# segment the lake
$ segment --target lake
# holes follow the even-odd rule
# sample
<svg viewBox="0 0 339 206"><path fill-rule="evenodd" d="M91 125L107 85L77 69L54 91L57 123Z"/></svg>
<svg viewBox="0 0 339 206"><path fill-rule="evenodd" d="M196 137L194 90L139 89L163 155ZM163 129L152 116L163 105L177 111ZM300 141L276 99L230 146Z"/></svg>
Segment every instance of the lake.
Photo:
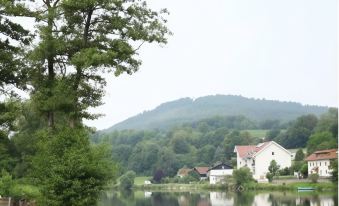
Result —
<svg viewBox="0 0 339 206"><path fill-rule="evenodd" d="M262 192L258 193L252 192L248 192L238 193L214 191L190 192L161 192L139 191L127 191L123 192L107 192L103 194L99 202L98 206L234 206L309 206L338 206L338 198L337 194L324 193L308 192Z"/></svg>

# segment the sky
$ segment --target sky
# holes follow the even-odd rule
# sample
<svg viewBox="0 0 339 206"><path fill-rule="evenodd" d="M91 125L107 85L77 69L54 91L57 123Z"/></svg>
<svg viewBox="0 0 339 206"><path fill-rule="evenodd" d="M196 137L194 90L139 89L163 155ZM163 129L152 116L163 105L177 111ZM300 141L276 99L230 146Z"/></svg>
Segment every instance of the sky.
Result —
<svg viewBox="0 0 339 206"><path fill-rule="evenodd" d="M162 103L185 97L195 98L206 95L225 94L241 95L247 97L262 98L275 100L299 102L303 104L330 106L337 106L338 93L337 84L337 0L208 0L151 0L147 2L150 7L156 9L167 8L170 13L168 17L168 27L174 34L168 38L168 45L160 46L156 44L144 45L139 51L139 57L143 63L138 72L132 75L122 75L118 77L106 74L107 81L106 94L103 100L104 105L90 111L106 115L94 121L85 121L86 125L102 129L107 128L117 123L146 110L150 110Z"/></svg>

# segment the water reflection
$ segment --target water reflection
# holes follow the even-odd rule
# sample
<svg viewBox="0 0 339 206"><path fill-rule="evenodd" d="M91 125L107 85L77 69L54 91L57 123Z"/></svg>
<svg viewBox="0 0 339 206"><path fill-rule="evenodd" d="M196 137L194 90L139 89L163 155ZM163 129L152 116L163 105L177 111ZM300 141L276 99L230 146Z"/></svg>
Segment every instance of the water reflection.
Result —
<svg viewBox="0 0 339 206"><path fill-rule="evenodd" d="M338 206L337 198L337 194L300 193L273 192L269 193L258 193L248 192L244 193L214 192L162 192L140 191L124 191L120 192L106 192L101 199L98 206L175 206L249 206Z"/></svg>

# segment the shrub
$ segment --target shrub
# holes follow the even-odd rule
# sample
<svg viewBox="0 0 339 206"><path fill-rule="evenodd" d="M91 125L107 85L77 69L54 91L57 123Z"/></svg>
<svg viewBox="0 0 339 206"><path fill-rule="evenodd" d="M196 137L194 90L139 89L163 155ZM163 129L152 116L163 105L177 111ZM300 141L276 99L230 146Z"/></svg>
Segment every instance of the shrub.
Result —
<svg viewBox="0 0 339 206"><path fill-rule="evenodd" d="M272 182L274 175L271 173L269 171L266 175L266 179L267 178L269 182Z"/></svg>
<svg viewBox="0 0 339 206"><path fill-rule="evenodd" d="M300 171L304 178L308 176L308 164L306 163L304 163L301 168Z"/></svg>
<svg viewBox="0 0 339 206"><path fill-rule="evenodd" d="M254 180L252 176L252 174L249 168L247 167L241 167L243 168L233 170L233 177L237 185L242 185L248 183L255 181Z"/></svg>
<svg viewBox="0 0 339 206"><path fill-rule="evenodd" d="M314 174L310 174L309 177L309 178L312 182L313 183L317 183L319 178L319 175L315 173Z"/></svg>
<svg viewBox="0 0 339 206"><path fill-rule="evenodd" d="M125 174L120 177L120 186L121 188L127 190L125 189L130 189L132 188L134 184L134 180L136 175L134 171L127 171Z"/></svg>

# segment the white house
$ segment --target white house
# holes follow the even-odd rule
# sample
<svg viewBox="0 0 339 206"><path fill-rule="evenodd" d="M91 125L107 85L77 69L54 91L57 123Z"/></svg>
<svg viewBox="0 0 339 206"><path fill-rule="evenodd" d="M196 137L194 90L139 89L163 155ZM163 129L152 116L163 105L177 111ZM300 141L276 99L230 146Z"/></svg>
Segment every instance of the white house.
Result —
<svg viewBox="0 0 339 206"><path fill-rule="evenodd" d="M266 173L268 173L268 168L272 160L275 160L280 167L280 168L291 167L291 153L280 145L273 141L265 142L256 145L236 145L234 151L237 155L237 167L238 169L245 166L249 168L253 174L254 179L259 180L267 181L266 177Z"/></svg>
<svg viewBox="0 0 339 206"><path fill-rule="evenodd" d="M226 176L231 176L233 172L233 168L232 167L228 165L223 163L220 163L216 165L209 169L209 178L210 184L225 183L224 181Z"/></svg>
<svg viewBox="0 0 339 206"><path fill-rule="evenodd" d="M325 150L317 151L312 154L306 158L306 160L308 163L308 174L310 174L317 173L319 176L324 177L330 177L331 175L332 170L329 168L330 164L330 161L333 159L337 159L338 157L337 149L327 149L329 150Z"/></svg>

